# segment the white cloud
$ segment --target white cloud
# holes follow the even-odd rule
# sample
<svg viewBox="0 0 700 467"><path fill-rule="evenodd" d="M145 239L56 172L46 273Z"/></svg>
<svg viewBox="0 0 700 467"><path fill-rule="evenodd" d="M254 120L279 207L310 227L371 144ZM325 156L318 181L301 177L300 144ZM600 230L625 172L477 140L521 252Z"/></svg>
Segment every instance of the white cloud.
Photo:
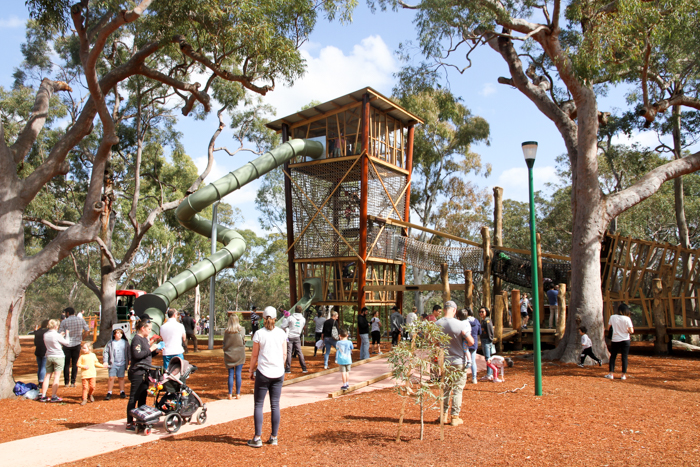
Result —
<svg viewBox="0 0 700 467"><path fill-rule="evenodd" d="M0 28L13 28L24 27L25 21L14 15L13 15L6 19L4 18L0 19Z"/></svg>
<svg viewBox="0 0 700 467"><path fill-rule="evenodd" d="M511 199L522 202L528 202L529 198L529 188L528 171L526 167L509 168L499 175L497 186L504 187L504 198ZM534 191L547 190L546 183L555 183L559 181L554 166L546 166L542 167L535 167L533 173Z"/></svg>
<svg viewBox="0 0 700 467"><path fill-rule="evenodd" d="M307 44L302 48L301 52L307 64L307 70L304 76L295 82L293 87L279 86L265 97L265 101L277 108L277 117L282 117L296 111L313 100L324 102L357 90L365 86L370 86L382 92L389 93L393 80L392 74L399 69L392 53L380 36L374 35L366 38L354 46L351 52L347 55L341 50L332 46L322 47L315 43Z"/></svg>
<svg viewBox="0 0 700 467"><path fill-rule="evenodd" d="M496 93L498 91L497 90L496 86L492 83L485 83L482 87L481 91L478 94L484 97L487 97Z"/></svg>
<svg viewBox="0 0 700 467"><path fill-rule="evenodd" d="M656 133L652 131L648 131L644 132L635 132L629 137L623 134L615 135L612 140L612 144L618 144L631 145L636 143L643 147L653 148L657 147L660 143ZM667 144L672 145L672 139L668 136L661 139Z"/></svg>

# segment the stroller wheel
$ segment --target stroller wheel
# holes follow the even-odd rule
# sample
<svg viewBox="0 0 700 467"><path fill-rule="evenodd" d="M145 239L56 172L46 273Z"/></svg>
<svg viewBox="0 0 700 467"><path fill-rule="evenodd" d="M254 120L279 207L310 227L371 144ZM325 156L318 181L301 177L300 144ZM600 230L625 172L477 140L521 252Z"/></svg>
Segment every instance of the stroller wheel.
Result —
<svg viewBox="0 0 700 467"><path fill-rule="evenodd" d="M147 436L151 434L152 430L151 426L144 428L143 431L144 436Z"/></svg>
<svg viewBox="0 0 700 467"><path fill-rule="evenodd" d="M165 428L168 433L175 433L182 427L183 420L180 414L174 412L167 415L164 422Z"/></svg>
<svg viewBox="0 0 700 467"><path fill-rule="evenodd" d="M197 421L199 425L203 425L206 421L207 420L207 416L206 411L203 410L199 412L199 413L197 416Z"/></svg>

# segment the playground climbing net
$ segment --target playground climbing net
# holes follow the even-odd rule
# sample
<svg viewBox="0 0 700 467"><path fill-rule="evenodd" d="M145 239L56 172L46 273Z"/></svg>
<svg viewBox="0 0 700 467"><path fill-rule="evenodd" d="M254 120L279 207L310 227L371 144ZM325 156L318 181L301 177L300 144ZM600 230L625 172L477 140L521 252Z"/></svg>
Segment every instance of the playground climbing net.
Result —
<svg viewBox="0 0 700 467"><path fill-rule="evenodd" d="M492 265L492 274L500 278L509 283L525 287L531 288L532 284L531 279L531 261L529 256L523 256L510 252L506 252L495 249ZM545 280L549 279L555 284L564 283L568 282L568 275L571 270L571 264L568 262L543 259L542 264L543 276Z"/></svg>
<svg viewBox="0 0 700 467"><path fill-rule="evenodd" d="M470 270L475 273L483 271L483 248L468 246L453 246L437 245L423 242L411 237L394 236L396 246L394 259L404 262L417 268L434 271L440 271L443 263L448 264L449 272L462 274L465 270Z"/></svg>

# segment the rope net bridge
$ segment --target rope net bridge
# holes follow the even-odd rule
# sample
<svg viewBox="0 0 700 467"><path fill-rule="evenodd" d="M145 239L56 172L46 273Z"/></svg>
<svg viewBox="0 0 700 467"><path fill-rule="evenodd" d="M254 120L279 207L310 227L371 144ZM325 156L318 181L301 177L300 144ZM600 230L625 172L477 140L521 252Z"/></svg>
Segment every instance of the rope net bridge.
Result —
<svg viewBox="0 0 700 467"><path fill-rule="evenodd" d="M494 257L492 263L492 275L500 278L509 283L528 288L532 288L532 280L531 276L532 264L529 256L521 255L511 252L507 252L494 248ZM554 284L567 283L569 274L571 270L571 263L568 262L542 258L542 273L545 280L550 279Z"/></svg>

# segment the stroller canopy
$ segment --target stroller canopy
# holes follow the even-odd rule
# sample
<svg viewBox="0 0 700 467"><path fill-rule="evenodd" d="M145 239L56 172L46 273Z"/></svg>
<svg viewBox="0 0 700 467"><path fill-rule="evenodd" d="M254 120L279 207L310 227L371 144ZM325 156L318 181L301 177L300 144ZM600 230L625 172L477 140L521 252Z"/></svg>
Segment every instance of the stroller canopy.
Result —
<svg viewBox="0 0 700 467"><path fill-rule="evenodd" d="M183 377L186 378L189 376L190 370L190 365L188 361L180 357L175 357L171 358L167 369L167 373L171 376L179 379Z"/></svg>

